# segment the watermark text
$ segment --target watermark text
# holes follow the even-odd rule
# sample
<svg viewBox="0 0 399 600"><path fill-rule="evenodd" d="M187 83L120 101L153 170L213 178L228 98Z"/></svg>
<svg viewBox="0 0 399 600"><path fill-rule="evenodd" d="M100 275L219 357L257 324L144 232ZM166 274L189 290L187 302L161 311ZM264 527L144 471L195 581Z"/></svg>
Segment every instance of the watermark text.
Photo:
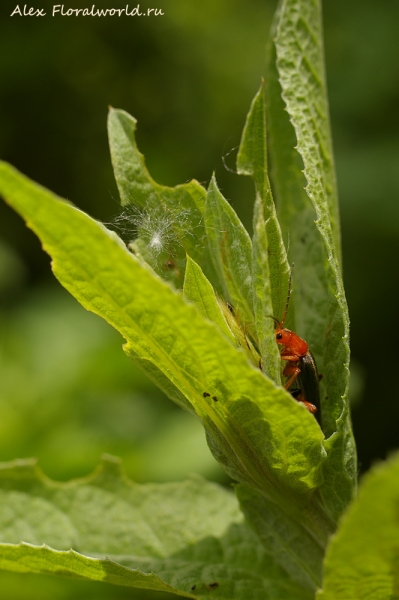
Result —
<svg viewBox="0 0 399 600"><path fill-rule="evenodd" d="M164 16L163 10L158 8L145 8L141 9L139 4L132 6L128 4L123 8L97 8L95 4L92 4L91 7L79 8L70 8L63 4L54 4L49 14L53 17L111 17L115 16L119 17L124 16L132 17L153 16ZM43 9L17 4L9 16L13 17L15 16L26 17L45 17L48 13Z"/></svg>

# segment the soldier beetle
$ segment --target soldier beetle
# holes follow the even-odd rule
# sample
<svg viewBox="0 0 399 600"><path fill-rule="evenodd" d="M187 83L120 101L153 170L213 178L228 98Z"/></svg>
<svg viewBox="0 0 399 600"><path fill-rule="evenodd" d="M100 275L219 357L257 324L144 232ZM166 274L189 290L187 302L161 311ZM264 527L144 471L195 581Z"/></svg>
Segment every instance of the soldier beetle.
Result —
<svg viewBox="0 0 399 600"><path fill-rule="evenodd" d="M280 353L281 359L288 362L283 371L283 375L289 378L284 387L291 392L292 397L305 406L309 412L313 414L317 411L317 407L320 403L319 381L321 377L318 373L316 363L313 355L309 349L307 342L301 338L294 332L283 327L287 316L291 290L292 271L294 266L292 264L289 280L287 299L283 317L280 322L273 316L276 326L275 330L276 342L283 347ZM299 388L289 389L294 383L298 384Z"/></svg>

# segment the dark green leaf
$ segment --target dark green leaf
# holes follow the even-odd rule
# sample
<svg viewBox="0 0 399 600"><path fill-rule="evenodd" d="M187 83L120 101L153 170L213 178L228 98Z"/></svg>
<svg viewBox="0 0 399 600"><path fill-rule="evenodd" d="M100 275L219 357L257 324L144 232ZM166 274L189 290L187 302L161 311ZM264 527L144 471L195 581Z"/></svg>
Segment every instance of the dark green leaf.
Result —
<svg viewBox="0 0 399 600"><path fill-rule="evenodd" d="M340 269L340 247L337 199L325 83L320 3L303 0L281 0L276 20L274 44L270 51L268 75L268 121L274 185L283 230L290 240L290 251L295 261L294 294L297 333L308 342L323 376L321 399L321 416L329 457L325 464L325 482L322 490L323 500L335 518L340 514L353 496L356 483L356 456L348 409L349 322Z"/></svg>
<svg viewBox="0 0 399 600"><path fill-rule="evenodd" d="M291 583L284 572L262 548L256 537L243 522L237 503L232 493L197 476L180 483L138 485L127 480L115 458L106 457L98 470L90 477L62 484L54 482L44 477L32 460L0 465L0 568L23 573L39 573L107 582L119 585L170 592L188 598L209 599L209 594L224 600L247 600L249 596L255 600L285 600L287 592L290 598L311 600L311 596Z"/></svg>

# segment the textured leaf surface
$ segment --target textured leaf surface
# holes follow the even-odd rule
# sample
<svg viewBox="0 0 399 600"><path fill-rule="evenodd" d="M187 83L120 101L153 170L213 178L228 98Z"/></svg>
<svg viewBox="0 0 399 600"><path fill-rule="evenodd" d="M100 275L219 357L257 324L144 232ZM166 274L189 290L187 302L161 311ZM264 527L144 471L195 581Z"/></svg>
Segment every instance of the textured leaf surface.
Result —
<svg viewBox="0 0 399 600"><path fill-rule="evenodd" d="M210 183L206 199L205 222L208 244L214 265L219 277L224 293L224 297L232 303L241 323L248 325L253 322L252 269L252 250L250 237L238 217L234 210L221 194L213 177Z"/></svg>
<svg viewBox="0 0 399 600"><path fill-rule="evenodd" d="M281 0L276 20L274 43L270 53L268 77L268 121L270 129L270 145L274 167L273 178L283 230L290 238L290 250L295 261L294 288L299 294L294 292L297 333L306 339L315 355L323 380L321 399L321 413L324 432L328 438L325 445L329 455L324 468L325 482L322 491L323 499L335 518L340 514L353 496L356 477L356 456L348 409L349 322L340 269L340 242L336 188L329 122L324 69L320 2Z"/></svg>
<svg viewBox="0 0 399 600"><path fill-rule="evenodd" d="M292 580L296 581L299 586L314 593L321 582L322 563L325 549L323 543L315 538L307 529L305 525L305 520L293 519L281 511L280 506L270 501L260 492L245 485L238 485L236 491L242 509L248 522L257 533L265 547L273 555L274 559L289 575ZM326 526L325 531L327 535L328 526ZM308 510L312 511L310 506Z"/></svg>
<svg viewBox="0 0 399 600"><path fill-rule="evenodd" d="M121 471L118 461L108 456L94 474L84 479L62 484L54 482L44 477L32 460L0 464L0 569L83 578L128 586L171 592L189 598L209 598L210 591L215 598L253 600L295 598L311 598L302 590L296 590L285 574L264 551L256 537L243 522L236 500L232 493L197 476L179 483L141 485L130 482Z"/></svg>
<svg viewBox="0 0 399 600"><path fill-rule="evenodd" d="M181 295L143 266L126 249L117 236L74 207L56 198L53 194L34 184L3 163L1 167L1 192L15 209L19 211L42 240L45 249L53 258L53 270L64 286L88 309L100 315L120 331L127 341L125 351L179 404L197 414L204 425L212 451L232 477L262 489L284 505L284 509L301 515L300 503L307 503L310 492L320 486L322 463L325 457L322 442L322 434L315 419L282 389L277 387L249 363L242 352L232 347L215 326L203 318L194 306L187 304Z"/></svg>
<svg viewBox="0 0 399 600"><path fill-rule="evenodd" d="M381 463L364 476L360 486L358 499L351 505L343 517L336 535L332 539L325 559L323 591L318 593L317 600L397 600L399 596L399 453L385 463Z"/></svg>
<svg viewBox="0 0 399 600"><path fill-rule="evenodd" d="M277 216L269 180L267 163L265 93L263 82L251 105L243 132L237 159L237 169L238 173L251 176L255 183L257 197L261 198L263 206L262 210L263 214L265 233L263 237L267 240L268 256L268 278L270 282L270 288L264 293L265 301L270 297L273 310L268 312L280 320L283 316L287 294L289 272L290 270L280 227ZM254 216L254 229L255 237L253 242L262 244L261 239L256 233L256 227L260 227L260 208L256 208ZM260 248L254 251L259 257L262 253L262 249Z"/></svg>

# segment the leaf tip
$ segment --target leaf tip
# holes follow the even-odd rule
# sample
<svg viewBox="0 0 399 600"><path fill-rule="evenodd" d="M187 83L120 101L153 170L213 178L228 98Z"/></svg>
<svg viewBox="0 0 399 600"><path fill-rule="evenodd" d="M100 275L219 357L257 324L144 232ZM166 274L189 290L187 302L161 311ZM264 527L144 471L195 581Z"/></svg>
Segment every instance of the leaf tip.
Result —
<svg viewBox="0 0 399 600"><path fill-rule="evenodd" d="M216 178L216 176L215 172L213 172L209 184L208 188L208 192L218 191L219 190Z"/></svg>
<svg viewBox="0 0 399 600"><path fill-rule="evenodd" d="M106 474L108 476L112 475L112 476L120 478L121 476L125 478L125 475L121 460L120 458L106 453L104 453L101 458L100 464L98 468L98 472L102 475Z"/></svg>

